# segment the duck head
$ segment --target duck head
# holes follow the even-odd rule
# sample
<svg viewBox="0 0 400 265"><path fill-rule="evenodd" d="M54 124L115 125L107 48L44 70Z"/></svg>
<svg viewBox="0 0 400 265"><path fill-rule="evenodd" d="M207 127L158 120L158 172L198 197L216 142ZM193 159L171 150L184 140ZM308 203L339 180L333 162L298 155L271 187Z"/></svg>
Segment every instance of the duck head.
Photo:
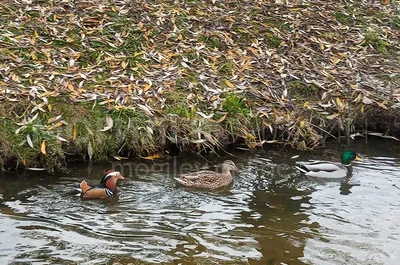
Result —
<svg viewBox="0 0 400 265"><path fill-rule="evenodd" d="M234 162L230 160L227 160L223 162L222 167L222 171L223 173L227 173L231 171L240 172L240 171L237 167Z"/></svg>
<svg viewBox="0 0 400 265"><path fill-rule="evenodd" d="M100 184L114 192L116 189L117 181L125 179L120 173L119 171L109 170L105 173L105 174L100 183Z"/></svg>
<svg viewBox="0 0 400 265"><path fill-rule="evenodd" d="M350 150L345 150L342 155L341 160L342 164L347 165L348 165L353 161L360 161L361 159L354 151Z"/></svg>

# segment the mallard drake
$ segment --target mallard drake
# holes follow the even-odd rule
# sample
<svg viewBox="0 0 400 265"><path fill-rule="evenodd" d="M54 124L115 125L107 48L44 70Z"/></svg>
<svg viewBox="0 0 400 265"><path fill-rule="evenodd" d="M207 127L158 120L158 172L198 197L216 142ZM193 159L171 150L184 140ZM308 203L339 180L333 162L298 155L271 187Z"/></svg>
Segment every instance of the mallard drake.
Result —
<svg viewBox="0 0 400 265"><path fill-rule="evenodd" d="M88 184L84 179L80 184L81 192L81 196L82 198L86 198L101 199L110 197L114 195L117 189L117 181L121 179L122 181L124 178L120 173L120 172L112 170L108 170L105 174L101 181L99 185L92 185Z"/></svg>
<svg viewBox="0 0 400 265"><path fill-rule="evenodd" d="M202 171L180 175L179 177L175 178L179 183L187 187L214 189L226 186L230 184L233 180L233 175L232 177L231 171L239 172L239 170L233 161L229 160L225 160L222 165L222 172L218 173L213 171Z"/></svg>
<svg viewBox="0 0 400 265"><path fill-rule="evenodd" d="M334 179L343 178L348 176L352 173L352 169L351 162L355 160L360 161L361 159L354 151L350 150L345 150L342 154L341 159L341 163L325 162L320 162L320 161L308 164L303 164L299 166L295 166L296 169L308 176L322 178L329 178Z"/></svg>

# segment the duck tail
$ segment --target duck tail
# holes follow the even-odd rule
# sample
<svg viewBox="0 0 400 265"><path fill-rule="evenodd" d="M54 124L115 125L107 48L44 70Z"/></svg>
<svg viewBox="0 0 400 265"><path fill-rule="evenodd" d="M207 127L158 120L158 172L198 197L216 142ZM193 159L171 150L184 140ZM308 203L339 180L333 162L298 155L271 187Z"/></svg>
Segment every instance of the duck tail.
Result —
<svg viewBox="0 0 400 265"><path fill-rule="evenodd" d="M181 184L187 186L189 185L189 183L183 179L182 178L174 177L175 180Z"/></svg>
<svg viewBox="0 0 400 265"><path fill-rule="evenodd" d="M82 191L82 194L87 192L91 187L91 185L90 187L84 179L80 184L80 187Z"/></svg>
<svg viewBox="0 0 400 265"><path fill-rule="evenodd" d="M310 171L308 168L303 165L299 166L296 166L294 167L302 173L306 173Z"/></svg>

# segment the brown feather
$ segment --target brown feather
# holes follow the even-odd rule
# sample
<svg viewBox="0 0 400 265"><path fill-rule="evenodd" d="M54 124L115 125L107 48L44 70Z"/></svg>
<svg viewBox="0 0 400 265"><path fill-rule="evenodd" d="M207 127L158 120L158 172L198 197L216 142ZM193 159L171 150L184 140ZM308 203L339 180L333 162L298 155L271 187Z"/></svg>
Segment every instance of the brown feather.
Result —
<svg viewBox="0 0 400 265"><path fill-rule="evenodd" d="M84 180L80 183L80 187L82 190L82 194L86 193L91 187L92 186L88 185L86 181Z"/></svg>
<svg viewBox="0 0 400 265"><path fill-rule="evenodd" d="M238 169L233 162L228 160L223 163L222 168L222 173L218 173L213 171L203 171L181 175L175 179L180 183L185 186L190 187L203 188L214 189L229 185L233 181L233 177L230 171L233 170L238 171Z"/></svg>
<svg viewBox="0 0 400 265"><path fill-rule="evenodd" d="M107 194L105 189L101 188L94 188L85 192L82 196L84 198L96 198L100 199L104 198L108 198Z"/></svg>

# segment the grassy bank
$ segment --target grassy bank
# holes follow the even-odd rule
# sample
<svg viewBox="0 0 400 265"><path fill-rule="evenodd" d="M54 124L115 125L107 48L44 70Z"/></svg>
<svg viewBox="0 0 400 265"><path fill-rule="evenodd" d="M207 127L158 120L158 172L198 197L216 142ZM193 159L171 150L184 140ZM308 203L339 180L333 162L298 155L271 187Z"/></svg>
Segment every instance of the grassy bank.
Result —
<svg viewBox="0 0 400 265"><path fill-rule="evenodd" d="M400 24L399 1L385 1L372 4L363 2L311 1L307 4L281 4L277 1L238 1L234 2L190 1L149 1L145 3L129 1L77 1L69 3L58 1L34 1L30 4L21 4L8 0L0 4L0 164L8 168L23 167L45 167L50 170L65 167L67 161L73 159L104 159L112 157L156 156L171 148L194 151L224 148L238 140L253 148L272 142L290 145L299 149L312 149L337 132L352 133L357 129L364 128L395 135L400 133L398 122L400 106L400 59L399 48Z"/></svg>

